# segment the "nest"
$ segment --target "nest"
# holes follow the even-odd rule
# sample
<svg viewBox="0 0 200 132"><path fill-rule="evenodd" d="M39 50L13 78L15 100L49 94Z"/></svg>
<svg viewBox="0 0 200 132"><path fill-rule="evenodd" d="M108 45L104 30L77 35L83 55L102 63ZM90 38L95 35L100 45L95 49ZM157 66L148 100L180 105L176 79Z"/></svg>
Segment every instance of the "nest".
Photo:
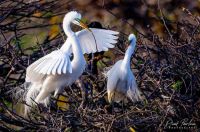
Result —
<svg viewBox="0 0 200 132"><path fill-rule="evenodd" d="M136 52L132 60L132 69L135 75L139 87L143 94L144 100L139 102L133 103L129 100L124 104L122 103L110 105L107 100L106 89L106 79L103 73L104 69L113 65L115 61L112 60L112 55L106 55L106 53L97 53L93 59L87 55L89 65L94 68L86 71L81 77L86 89L86 102L82 103L80 86L75 83L70 87L66 88L64 93L57 98L51 97L49 106L45 107L39 104L33 109L28 119L23 117L19 110L25 103L22 98L26 93L24 86L25 71L27 66L42 56L58 48L58 44L63 44L63 33L59 33L53 37L48 35L41 44L38 41L37 45L26 48L22 48L20 38L24 36L26 32L20 32L27 29L21 27L21 23L27 23L29 17L39 17L33 14L39 11L51 11L56 2L49 2L39 3L37 0L32 3L28 3L9 1L14 4L6 9L0 8L4 11L0 28L1 32L0 59L0 83L1 87L0 92L0 130L18 130L25 131L29 130L42 131L118 131L156 131L186 129L197 131L200 124L200 116L199 112L200 106L199 96L200 92L200 35L199 37L200 30L199 26L200 20L186 9L183 11L191 21L184 20L176 22L168 21L162 16L158 22L162 23L165 30L163 31L165 35L161 37L150 28L145 29L145 34L141 32L134 26L127 22L136 32L138 40L137 45ZM115 60L123 57L125 50L125 45L127 42L127 35L121 31L119 41L115 48L111 50ZM41 24L26 28L29 29L53 25ZM20 12L23 14L14 21L9 22L13 16L20 16ZM113 13L104 8L104 10L113 15L119 21L121 20ZM178 123L178 126L173 126L172 123ZM183 127L183 122L189 123ZM99 69L99 63L103 63L101 67ZM48 16L38 16L41 17L48 18ZM9 3L0 2L5 5ZM61 103L62 109L59 103ZM111 59L108 61L104 60Z"/></svg>

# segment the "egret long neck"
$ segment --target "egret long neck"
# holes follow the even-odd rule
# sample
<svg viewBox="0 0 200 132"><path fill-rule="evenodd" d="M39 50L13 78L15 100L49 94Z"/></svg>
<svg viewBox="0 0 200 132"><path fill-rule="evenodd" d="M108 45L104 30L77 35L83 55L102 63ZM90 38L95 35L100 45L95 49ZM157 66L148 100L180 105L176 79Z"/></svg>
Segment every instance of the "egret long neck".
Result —
<svg viewBox="0 0 200 132"><path fill-rule="evenodd" d="M74 32L71 30L71 22L66 19L68 18L64 17L63 24L63 29L66 35L69 37L72 35L73 35Z"/></svg>
<svg viewBox="0 0 200 132"><path fill-rule="evenodd" d="M70 41L69 36L66 41L64 43L60 49L65 53L68 53L66 54L71 55L72 52L71 47L72 47Z"/></svg>
<svg viewBox="0 0 200 132"><path fill-rule="evenodd" d="M79 40L78 40L76 35L71 29L71 22L66 19L66 16L63 21L63 27L64 31L68 38L64 44L61 48L62 51L66 52L70 52L70 48L72 45L72 51L74 55L73 61L79 61L80 59L84 59L83 53L81 48Z"/></svg>
<svg viewBox="0 0 200 132"><path fill-rule="evenodd" d="M83 54L80 44L79 40L78 40L76 35L74 32L74 35L69 38L70 40L70 42L72 46L72 50L74 55L73 61L76 61L85 60Z"/></svg>
<svg viewBox="0 0 200 132"><path fill-rule="evenodd" d="M125 56L122 63L122 68L130 68L130 61L131 57L134 52L136 43L135 42L131 42L131 43L125 53Z"/></svg>
<svg viewBox="0 0 200 132"><path fill-rule="evenodd" d="M75 33L71 30L70 24L71 22L66 19L66 16L63 21L63 28L64 32L68 38L67 39L64 43L60 49L64 52L69 54L70 56L71 52L71 46L70 39L72 35L73 37Z"/></svg>

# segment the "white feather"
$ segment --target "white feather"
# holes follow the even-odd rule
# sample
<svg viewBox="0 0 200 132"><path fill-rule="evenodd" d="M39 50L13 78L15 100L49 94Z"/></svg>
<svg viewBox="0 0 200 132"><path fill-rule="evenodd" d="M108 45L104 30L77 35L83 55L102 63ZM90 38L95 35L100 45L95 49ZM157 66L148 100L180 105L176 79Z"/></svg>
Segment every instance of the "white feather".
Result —
<svg viewBox="0 0 200 132"><path fill-rule="evenodd" d="M27 68L27 72L26 76L27 80L38 80L33 78L35 78L35 76L41 76L40 78L44 77L45 75L56 74L67 73L67 72L71 73L72 72L71 63L68 55L66 55L60 50L56 50L36 61ZM58 72L58 69L60 70L62 70ZM61 62L62 59L62 64ZM39 75L42 74L44 75ZM59 68L60 66L60 69Z"/></svg>
<svg viewBox="0 0 200 132"><path fill-rule="evenodd" d="M129 35L132 36L128 38L132 39L130 40L134 39L134 41L131 41L131 43L127 50L126 51L125 56L123 60L120 60L114 64L114 66L108 71L106 75L108 79L107 82L107 88L108 98L109 102L116 101L114 102L118 102L124 99L124 96L126 96L132 100L134 102L139 100L142 99L140 93L139 89L138 89L136 81L134 76L131 70L130 66L130 62L131 56L134 52L136 43L136 39L133 35Z"/></svg>
<svg viewBox="0 0 200 132"><path fill-rule="evenodd" d="M62 74L62 70L64 62L65 59L62 58L59 66L57 70L58 75L59 74Z"/></svg>
<svg viewBox="0 0 200 132"><path fill-rule="evenodd" d="M117 42L118 36L115 36L119 34L119 32L104 29L90 28L91 32L86 29L76 32L76 35L80 42L81 47L84 54L87 53L87 54L92 53L103 51L107 51L109 47L110 48L113 48L114 46ZM71 46L69 46L69 43L65 43L61 48L62 51L68 51L68 53L71 53L72 51ZM67 41L65 42L70 42L67 38Z"/></svg>
<svg viewBox="0 0 200 132"><path fill-rule="evenodd" d="M80 19L82 16L78 13L73 11L66 14L63 23L63 27L64 31L68 38L60 49L56 50L36 61L27 68L26 75L26 81L30 82L33 85L29 89L26 97L26 101L29 105L33 105L34 103L31 98L32 96L36 103L43 103L48 104L48 99L53 91L56 94L63 91L63 88L70 85L74 82L80 77L83 72L85 68L86 62L83 55L85 53L91 53L103 51L107 51L109 48L113 48L116 42L118 32L103 29L99 29L91 28L92 33L87 30L82 30L78 32L74 33L73 32L70 27L71 23L80 24L76 19ZM71 62L70 58L71 52L75 56ZM30 108L27 106L24 112L28 112Z"/></svg>

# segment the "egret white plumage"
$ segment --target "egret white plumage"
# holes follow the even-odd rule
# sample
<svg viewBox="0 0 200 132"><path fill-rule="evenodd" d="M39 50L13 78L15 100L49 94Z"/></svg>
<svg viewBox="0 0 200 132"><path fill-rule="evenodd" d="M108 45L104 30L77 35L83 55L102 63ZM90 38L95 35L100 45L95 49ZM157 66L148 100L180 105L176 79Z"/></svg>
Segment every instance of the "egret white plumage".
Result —
<svg viewBox="0 0 200 132"><path fill-rule="evenodd" d="M32 106L34 104L33 99L37 103L43 103L48 104L48 98L51 93L55 91L55 95L60 91L61 91L67 86L69 86L79 78L83 72L85 68L86 63L85 59L83 55L85 53L91 53L108 50L108 48L113 48L116 42L118 32L110 30L92 28L88 28L81 20L81 14L75 11L71 11L65 15L63 22L63 28L65 33L68 37L67 39L61 48L52 52L36 61L29 66L26 71L26 83L29 83L28 90L27 94L25 99L27 104ZM70 26L72 23L80 26L84 28L83 30L76 32L72 31ZM25 114L30 111L30 107L25 105ZM73 61L70 60L70 56L73 52Z"/></svg>
<svg viewBox="0 0 200 132"><path fill-rule="evenodd" d="M127 50L126 50L124 59L122 60L117 61L112 68L108 71L106 75L107 77L107 88L108 100L110 103L113 102L119 102L124 100L126 96L127 97L129 98L134 102L140 100L141 98L139 89L138 89L135 77L132 72L131 67L131 57L134 52L136 44L136 38L134 34L130 34L128 38L128 39L130 42L130 44Z"/></svg>

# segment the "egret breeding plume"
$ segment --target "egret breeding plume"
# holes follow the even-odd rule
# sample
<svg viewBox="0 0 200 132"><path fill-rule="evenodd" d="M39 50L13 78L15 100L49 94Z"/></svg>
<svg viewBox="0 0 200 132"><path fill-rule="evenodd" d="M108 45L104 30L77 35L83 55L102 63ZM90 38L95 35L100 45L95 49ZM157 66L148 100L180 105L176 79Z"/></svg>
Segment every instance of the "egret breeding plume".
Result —
<svg viewBox="0 0 200 132"><path fill-rule="evenodd" d="M137 86L137 84L134 76L131 69L131 57L134 52L136 44L136 38L134 34L130 34L128 38L128 39L130 42L130 44L128 48L125 53L125 56L123 60L120 60L114 64L114 66L108 71L106 75L107 77L107 88L108 100L110 103L113 102L118 102L122 101L127 97L133 101L137 101L141 99L140 92Z"/></svg>
<svg viewBox="0 0 200 132"><path fill-rule="evenodd" d="M47 105L49 96L53 91L55 95L56 94L61 91L67 86L69 86L79 78L83 72L85 68L86 63L83 53L91 53L103 51L107 51L109 48L113 48L115 43L117 43L117 36L118 32L110 30L92 28L88 28L81 20L81 14L75 11L71 11L65 15L63 22L63 27L64 31L68 38L67 39L61 48L50 53L36 61L29 66L26 71L26 82L28 91L25 99L27 104L31 106L35 103L43 103ZM84 28L83 30L74 33L71 29L71 24L75 24ZM25 105L25 115L30 111L30 107ZM70 56L73 52L73 58L74 59L70 60Z"/></svg>

